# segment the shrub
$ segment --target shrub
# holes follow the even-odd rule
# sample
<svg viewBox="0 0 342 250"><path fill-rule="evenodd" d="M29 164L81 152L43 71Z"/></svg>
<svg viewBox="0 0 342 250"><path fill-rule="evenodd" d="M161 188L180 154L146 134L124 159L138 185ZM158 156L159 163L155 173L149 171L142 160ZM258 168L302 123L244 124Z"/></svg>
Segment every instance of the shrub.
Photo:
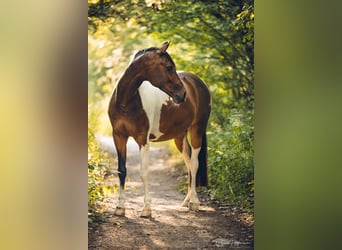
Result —
<svg viewBox="0 0 342 250"><path fill-rule="evenodd" d="M208 163L208 169L210 189L211 198L220 200L225 202L236 203L246 207L253 207L254 188L253 139L254 135L253 130L253 119L252 111L243 112L239 111L232 111L228 117L228 123L223 127L212 122L208 129L208 152L209 156Z"/></svg>
<svg viewBox="0 0 342 250"><path fill-rule="evenodd" d="M88 212L91 214L96 212L96 208L97 202L103 200L104 196L102 185L104 178L104 170L102 162L103 158L99 151L99 147L97 143L94 135L90 128L88 128Z"/></svg>
<svg viewBox="0 0 342 250"><path fill-rule="evenodd" d="M105 175L114 174L115 171L109 171L107 168L109 164L110 160L107 155L101 152L99 145L95 137L94 131L97 131L98 127L98 114L93 110L98 110L94 108L92 110L91 107L88 111L88 213L89 221L99 218L99 213L101 212L99 204L105 198L112 192L116 193L115 192L115 187L106 186L104 183Z"/></svg>

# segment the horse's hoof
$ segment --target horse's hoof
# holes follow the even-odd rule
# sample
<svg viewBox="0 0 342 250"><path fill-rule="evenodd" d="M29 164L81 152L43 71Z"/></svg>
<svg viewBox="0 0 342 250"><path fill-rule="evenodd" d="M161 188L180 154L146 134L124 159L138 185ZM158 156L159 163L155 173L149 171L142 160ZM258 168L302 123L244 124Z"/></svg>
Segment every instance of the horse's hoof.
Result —
<svg viewBox="0 0 342 250"><path fill-rule="evenodd" d="M125 208L121 207L116 207L114 214L118 216L125 216Z"/></svg>
<svg viewBox="0 0 342 250"><path fill-rule="evenodd" d="M189 202L189 210L196 211L200 210L199 209L199 203Z"/></svg>
<svg viewBox="0 0 342 250"><path fill-rule="evenodd" d="M140 216L140 217L147 218L151 218L151 209L149 208L144 208L142 211L141 215Z"/></svg>

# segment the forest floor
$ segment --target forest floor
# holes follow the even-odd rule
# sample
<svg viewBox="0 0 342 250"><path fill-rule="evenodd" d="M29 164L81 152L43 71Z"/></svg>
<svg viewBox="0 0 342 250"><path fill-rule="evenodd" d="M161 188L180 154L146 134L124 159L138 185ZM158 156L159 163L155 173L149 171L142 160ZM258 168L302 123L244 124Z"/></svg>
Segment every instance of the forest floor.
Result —
<svg viewBox="0 0 342 250"><path fill-rule="evenodd" d="M195 212L180 206L186 196L177 188L184 179L184 170L180 170L174 167L180 158L175 158L169 149L165 146L151 144L150 157L150 177L151 181L150 192L152 200L152 218L143 218L139 217L143 204L143 188L139 173L140 165L139 149L134 142L129 139L127 161L126 196L126 213L125 217L114 216L114 210L118 201L117 195L112 194L102 202L103 211L103 219L89 224L88 233L88 249L209 249L253 249L254 243L254 221L252 217L233 206L223 206L210 200L204 192L198 194L201 203L200 210ZM114 156L114 146L110 137L101 137L99 140L104 150ZM112 175L106 178L106 183L112 185L119 185L118 177Z"/></svg>

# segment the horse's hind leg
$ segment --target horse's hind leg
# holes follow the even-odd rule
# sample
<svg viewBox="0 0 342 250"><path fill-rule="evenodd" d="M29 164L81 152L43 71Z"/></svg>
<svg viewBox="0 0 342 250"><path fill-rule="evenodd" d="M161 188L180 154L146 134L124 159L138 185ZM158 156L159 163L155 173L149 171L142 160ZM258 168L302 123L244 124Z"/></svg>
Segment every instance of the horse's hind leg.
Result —
<svg viewBox="0 0 342 250"><path fill-rule="evenodd" d="M178 149L183 155L184 161L187 168L188 175L188 190L187 195L183 202L181 206L184 207L188 207L190 199L190 194L191 174L191 158L190 160L191 154L191 150L190 145L187 138L186 133L183 137L179 137L175 138L175 143Z"/></svg>
<svg viewBox="0 0 342 250"><path fill-rule="evenodd" d="M125 189L124 191L125 185L125 180L127 171L126 168L126 144L128 139L129 138L120 136L114 133L113 132L113 137L118 157L118 167L120 184L119 193L119 201L118 205L115 210L115 215L122 216L126 215L125 214L125 204L124 206L125 200Z"/></svg>
<svg viewBox="0 0 342 250"><path fill-rule="evenodd" d="M196 124L189 129L191 141L191 149L190 168L191 176L190 189L188 193L189 199L190 199L189 204L189 209L192 210L198 210L200 202L199 201L196 190L196 179L197 173L199 166L199 161L198 157L201 150L203 133L205 133L205 126L204 129L200 125Z"/></svg>

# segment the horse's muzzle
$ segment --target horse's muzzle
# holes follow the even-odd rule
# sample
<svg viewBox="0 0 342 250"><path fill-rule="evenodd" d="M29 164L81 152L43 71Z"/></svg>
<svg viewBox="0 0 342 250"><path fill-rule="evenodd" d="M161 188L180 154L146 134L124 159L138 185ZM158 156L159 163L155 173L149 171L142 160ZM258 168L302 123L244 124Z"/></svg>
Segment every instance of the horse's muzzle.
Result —
<svg viewBox="0 0 342 250"><path fill-rule="evenodd" d="M183 92L174 94L173 98L174 102L178 104L182 102L184 102L184 101L186 97L186 91Z"/></svg>

